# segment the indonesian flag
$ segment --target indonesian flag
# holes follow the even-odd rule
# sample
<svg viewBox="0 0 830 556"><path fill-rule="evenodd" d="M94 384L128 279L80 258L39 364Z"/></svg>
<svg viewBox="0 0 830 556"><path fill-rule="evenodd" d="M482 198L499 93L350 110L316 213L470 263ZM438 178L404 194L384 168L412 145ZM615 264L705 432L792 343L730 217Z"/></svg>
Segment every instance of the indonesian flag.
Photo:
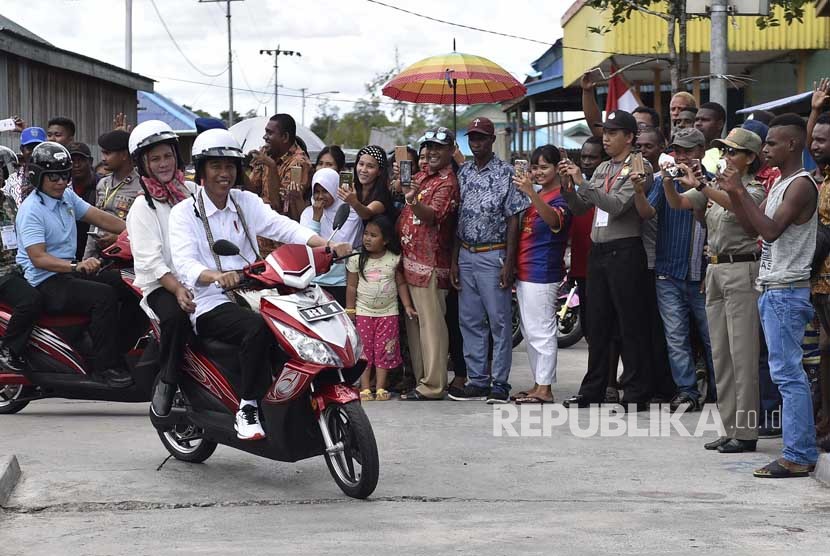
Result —
<svg viewBox="0 0 830 556"><path fill-rule="evenodd" d="M631 112L641 104L634 92L620 74L612 76L608 83L608 91L605 110L607 114L616 110L622 110ZM612 73L616 70L612 65Z"/></svg>

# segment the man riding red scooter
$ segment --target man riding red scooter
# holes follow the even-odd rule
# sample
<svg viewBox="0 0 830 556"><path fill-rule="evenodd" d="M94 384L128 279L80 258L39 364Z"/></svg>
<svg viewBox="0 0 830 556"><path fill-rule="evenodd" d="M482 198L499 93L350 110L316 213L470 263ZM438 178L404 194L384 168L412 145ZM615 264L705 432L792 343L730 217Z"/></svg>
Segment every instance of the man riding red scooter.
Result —
<svg viewBox="0 0 830 556"><path fill-rule="evenodd" d="M239 346L238 356L241 375L240 401L235 428L240 439L255 440L266 436L260 422L258 402L265 394L271 381L271 371L267 363L274 341L266 323L260 315L236 303L233 294L225 291L239 285L240 278L239 269L260 258L256 245L257 235L285 243L322 247L328 242L296 222L273 211L252 193L233 189L242 183L242 152L238 143L227 130L213 129L200 134L193 144L192 159L196 167L196 182L200 185L192 199L180 203L171 210L169 222L170 242L174 265L179 279L193 291L196 310L190 317L198 335ZM212 250L214 242L224 238L239 247L239 255L221 256ZM339 255L349 254L352 245L337 244L330 247Z"/></svg>

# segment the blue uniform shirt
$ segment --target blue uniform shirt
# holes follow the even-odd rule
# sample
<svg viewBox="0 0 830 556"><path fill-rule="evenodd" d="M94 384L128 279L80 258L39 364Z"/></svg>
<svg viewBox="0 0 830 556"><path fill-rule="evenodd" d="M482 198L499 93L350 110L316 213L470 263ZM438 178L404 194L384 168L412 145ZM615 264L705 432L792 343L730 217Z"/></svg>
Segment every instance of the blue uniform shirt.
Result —
<svg viewBox="0 0 830 556"><path fill-rule="evenodd" d="M37 268L33 264L28 255L26 248L44 242L47 253L57 258L71 261L75 258L77 242L76 229L76 221L84 217L90 207L88 203L81 199L71 188L67 187L61 199L55 199L39 191L35 191L27 197L20 207L16 219L16 226L18 237L18 250L16 261L23 269L26 278L33 286L37 286L56 273Z"/></svg>
<svg viewBox="0 0 830 556"><path fill-rule="evenodd" d="M531 203L528 197L513 184L513 166L493 156L483 169L479 169L474 161L467 162L461 166L458 175L461 201L458 216L457 235L460 240L471 245L505 243L507 238L507 222L508 218L528 208Z"/></svg>

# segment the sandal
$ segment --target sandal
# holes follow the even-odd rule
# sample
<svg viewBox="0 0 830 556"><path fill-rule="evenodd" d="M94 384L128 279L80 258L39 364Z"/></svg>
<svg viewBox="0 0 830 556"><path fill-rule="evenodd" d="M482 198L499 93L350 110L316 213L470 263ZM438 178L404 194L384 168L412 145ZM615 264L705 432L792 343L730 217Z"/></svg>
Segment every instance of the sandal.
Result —
<svg viewBox="0 0 830 556"><path fill-rule="evenodd" d="M360 400L363 401L374 401L375 397L370 389L365 389L360 391Z"/></svg>
<svg viewBox="0 0 830 556"><path fill-rule="evenodd" d="M514 401L517 405L524 404L549 404L554 403L553 399L548 400L535 395L528 396L516 397Z"/></svg>
<svg viewBox="0 0 830 556"><path fill-rule="evenodd" d="M390 399L390 395L389 391L386 390L381 388L377 388L374 397L375 401L387 401Z"/></svg>
<svg viewBox="0 0 830 556"><path fill-rule="evenodd" d="M523 398L528 396L529 392L527 391L521 391L509 397L510 401L514 401L514 402L518 399Z"/></svg>
<svg viewBox="0 0 830 556"><path fill-rule="evenodd" d="M807 465L802 465L791 462L783 458L780 458L755 471L753 475L759 478L791 478L808 477L810 472L811 466Z"/></svg>

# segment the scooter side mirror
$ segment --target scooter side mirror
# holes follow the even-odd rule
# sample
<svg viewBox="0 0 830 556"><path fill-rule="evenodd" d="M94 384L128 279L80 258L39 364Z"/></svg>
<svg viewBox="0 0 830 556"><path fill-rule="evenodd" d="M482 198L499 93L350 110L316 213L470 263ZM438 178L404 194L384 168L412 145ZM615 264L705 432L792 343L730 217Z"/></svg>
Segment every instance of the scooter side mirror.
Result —
<svg viewBox="0 0 830 556"><path fill-rule="evenodd" d="M220 256L234 256L239 255L240 251L238 246L233 243L229 241L224 239L220 239L213 243L212 249L214 253Z"/></svg>
<svg viewBox="0 0 830 556"><path fill-rule="evenodd" d="M344 202L337 210L334 218L333 225L333 230L338 230L343 227L343 226L348 219L350 214L350 206Z"/></svg>

